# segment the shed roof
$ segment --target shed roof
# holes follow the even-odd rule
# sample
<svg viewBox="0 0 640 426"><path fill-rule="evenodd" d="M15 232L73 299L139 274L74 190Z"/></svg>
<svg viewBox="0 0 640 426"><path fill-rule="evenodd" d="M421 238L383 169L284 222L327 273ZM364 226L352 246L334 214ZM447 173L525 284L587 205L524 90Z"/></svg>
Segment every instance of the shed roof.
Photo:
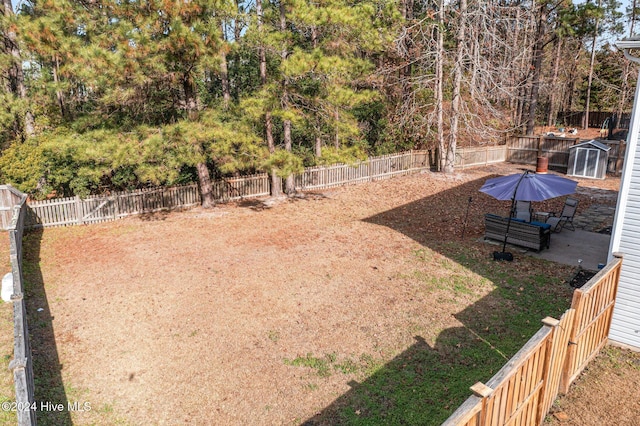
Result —
<svg viewBox="0 0 640 426"><path fill-rule="evenodd" d="M571 149L578 147L581 147L587 145L591 145L601 150L606 151L608 151L612 148L596 140L591 140L576 144L568 148Z"/></svg>

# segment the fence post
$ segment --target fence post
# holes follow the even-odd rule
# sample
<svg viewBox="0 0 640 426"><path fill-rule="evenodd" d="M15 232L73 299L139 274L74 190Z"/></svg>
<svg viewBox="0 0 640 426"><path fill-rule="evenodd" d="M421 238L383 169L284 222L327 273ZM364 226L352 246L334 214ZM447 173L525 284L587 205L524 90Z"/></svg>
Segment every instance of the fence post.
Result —
<svg viewBox="0 0 640 426"><path fill-rule="evenodd" d="M112 198L113 206L113 214L114 220L117 220L118 219L119 211L119 196L117 195L110 197Z"/></svg>
<svg viewBox="0 0 640 426"><path fill-rule="evenodd" d="M488 419L486 419L487 411L487 400L495 390L490 387L486 385L481 382L478 382L473 385L470 388L473 394L481 399L481 406L479 416L479 426L486 426Z"/></svg>
<svg viewBox="0 0 640 426"><path fill-rule="evenodd" d="M622 168L626 152L626 141L619 141L618 150L618 156L616 160L615 172L616 174L620 174L622 172Z"/></svg>
<svg viewBox="0 0 640 426"><path fill-rule="evenodd" d="M583 292L579 289L575 289L571 306L575 311L574 321L570 324L571 330L569 336L568 346L561 377L559 392L565 395L568 391L571 383L570 378L573 372L573 367L575 356L575 352L577 345L576 341L578 332L577 327L580 322L580 318L583 314L582 301Z"/></svg>
<svg viewBox="0 0 640 426"><path fill-rule="evenodd" d="M79 196L76 195L75 199L76 215L76 221L78 225L83 224L83 216L82 201Z"/></svg>
<svg viewBox="0 0 640 426"><path fill-rule="evenodd" d="M547 397L547 392L549 391L553 392L553 390L549 389L550 384L549 383L552 371L551 366L554 361L553 358L554 347L557 337L557 328L560 323L560 321L551 317L547 317L542 320L543 325L551 328L551 333L546 342L545 358L543 366L543 372L542 377L543 383L538 400L537 413L537 420L536 424L541 424L545 417L547 408L546 406L548 398ZM559 361L562 363L563 360Z"/></svg>

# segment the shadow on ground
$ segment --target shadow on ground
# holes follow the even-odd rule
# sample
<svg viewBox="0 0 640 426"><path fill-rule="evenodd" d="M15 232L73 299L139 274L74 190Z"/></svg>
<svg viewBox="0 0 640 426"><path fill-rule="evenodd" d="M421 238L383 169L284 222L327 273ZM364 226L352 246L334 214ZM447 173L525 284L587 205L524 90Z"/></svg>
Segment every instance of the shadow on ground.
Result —
<svg viewBox="0 0 640 426"><path fill-rule="evenodd" d="M483 213L499 213L508 206L477 192L485 179L470 182L365 219L368 223L389 228L408 236L425 247L418 253L425 276L434 271L448 271L444 276L428 279L424 284L433 287L433 303L449 303L450 299L473 300L475 279L494 289L453 316L461 325L442 330L432 346L421 336L416 336L413 344L360 382L350 381L351 389L303 424L308 425L360 424L439 425L471 394L469 387L478 381L487 382L541 327L541 319L547 316L559 317L569 307L572 290L566 282L572 268L518 254L513 262L494 262L491 255L496 247L478 241L484 229ZM483 201L469 204L469 197Z"/></svg>
<svg viewBox="0 0 640 426"><path fill-rule="evenodd" d="M326 194L314 192L299 192L289 198L286 194L276 197L271 197L264 199L242 199L236 202L237 207L249 208L255 211L261 211L272 207L277 204L288 202L297 202L315 200L327 198Z"/></svg>
<svg viewBox="0 0 640 426"><path fill-rule="evenodd" d="M73 424L68 409L68 400L61 373L63 367L60 363L53 327L53 319L49 307L47 296L42 274L39 266L41 261L40 252L40 243L42 235L42 228L25 232L23 239L23 272L25 284L26 302L34 371L35 393L35 399L38 410L36 414L38 425L49 425L64 426ZM42 410L43 404L55 405L60 404L65 408L61 411Z"/></svg>

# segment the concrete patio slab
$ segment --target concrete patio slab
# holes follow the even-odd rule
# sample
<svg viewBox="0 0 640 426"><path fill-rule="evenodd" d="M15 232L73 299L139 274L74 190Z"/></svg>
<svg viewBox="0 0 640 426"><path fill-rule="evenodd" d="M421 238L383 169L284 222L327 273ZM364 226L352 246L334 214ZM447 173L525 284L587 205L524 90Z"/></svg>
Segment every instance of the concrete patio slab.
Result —
<svg viewBox="0 0 640 426"><path fill-rule="evenodd" d="M529 251L524 252L528 255L560 263L578 267L578 259L582 259L582 267L589 270L598 271L598 264L607 264L610 235L576 229L574 232L567 229L563 229L560 233L552 233L550 247L539 252ZM521 252L521 249L517 249L514 253Z"/></svg>

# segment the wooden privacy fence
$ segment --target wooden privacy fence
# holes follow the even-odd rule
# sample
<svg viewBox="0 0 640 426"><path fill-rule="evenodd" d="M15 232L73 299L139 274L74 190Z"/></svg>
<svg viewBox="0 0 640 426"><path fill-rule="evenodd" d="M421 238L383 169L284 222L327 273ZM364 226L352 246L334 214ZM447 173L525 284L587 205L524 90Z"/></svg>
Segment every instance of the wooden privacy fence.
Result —
<svg viewBox="0 0 640 426"><path fill-rule="evenodd" d="M563 371L560 391L566 393L573 382L586 366L607 342L616 296L620 274L620 269L622 260L619 256L581 288L576 290L573 295L572 306L576 311L576 321L571 329L570 342Z"/></svg>
<svg viewBox="0 0 640 426"><path fill-rule="evenodd" d="M622 171L626 149L626 141L599 140L610 148L611 148L608 154L607 169L607 173L616 174L620 174Z"/></svg>
<svg viewBox="0 0 640 426"><path fill-rule="evenodd" d="M621 255L617 257L580 289L575 290L571 308L565 312L559 321L549 317L543 320L544 325L509 361L498 373L485 384L477 383L471 387L473 394L445 422L442 426L466 426L541 425L559 392L566 393L574 380L607 342L622 260Z"/></svg>
<svg viewBox="0 0 640 426"><path fill-rule="evenodd" d="M581 142L581 138L569 138L538 136L514 136L508 142L508 151L506 155L506 161L514 163L536 165L538 156L543 156L547 157L549 166L562 169L566 169L568 164L569 156L569 148L574 145ZM607 173L616 174L621 173L624 159L626 143L621 141L597 140L612 149L609 152L607 168Z"/></svg>
<svg viewBox="0 0 640 426"><path fill-rule="evenodd" d="M36 425L36 413L29 408L35 406L33 368L27 321L26 307L24 297L22 255L22 241L26 211L26 196L8 185L1 185L0 190L0 199L5 200L10 200L14 205L8 206L12 215L10 222L6 225L3 221L3 229L8 230L10 242L10 258L12 273L13 289L12 300L14 315L14 357L8 366L13 373L16 397L16 403L18 426Z"/></svg>
<svg viewBox="0 0 640 426"><path fill-rule="evenodd" d="M557 119L566 125L564 126L582 127L585 113L584 111L574 111L572 112L560 112ZM607 118L616 118L616 112L600 111L589 111L589 118L588 127L595 128L600 128ZM630 121L630 113L623 113L621 117L619 129L628 129Z"/></svg>
<svg viewBox="0 0 640 426"><path fill-rule="evenodd" d="M537 164L537 158L543 155L547 157L549 166L566 169L568 162L569 152L569 148L580 141L579 137L570 139L566 138L538 136L516 136L509 141L509 145L507 157L507 161L515 163L526 164Z"/></svg>
<svg viewBox="0 0 640 426"><path fill-rule="evenodd" d="M455 167L464 169L468 167L493 164L498 163L505 162L507 158L507 145L502 145L500 146L477 147L469 148L460 148L456 150Z"/></svg>

